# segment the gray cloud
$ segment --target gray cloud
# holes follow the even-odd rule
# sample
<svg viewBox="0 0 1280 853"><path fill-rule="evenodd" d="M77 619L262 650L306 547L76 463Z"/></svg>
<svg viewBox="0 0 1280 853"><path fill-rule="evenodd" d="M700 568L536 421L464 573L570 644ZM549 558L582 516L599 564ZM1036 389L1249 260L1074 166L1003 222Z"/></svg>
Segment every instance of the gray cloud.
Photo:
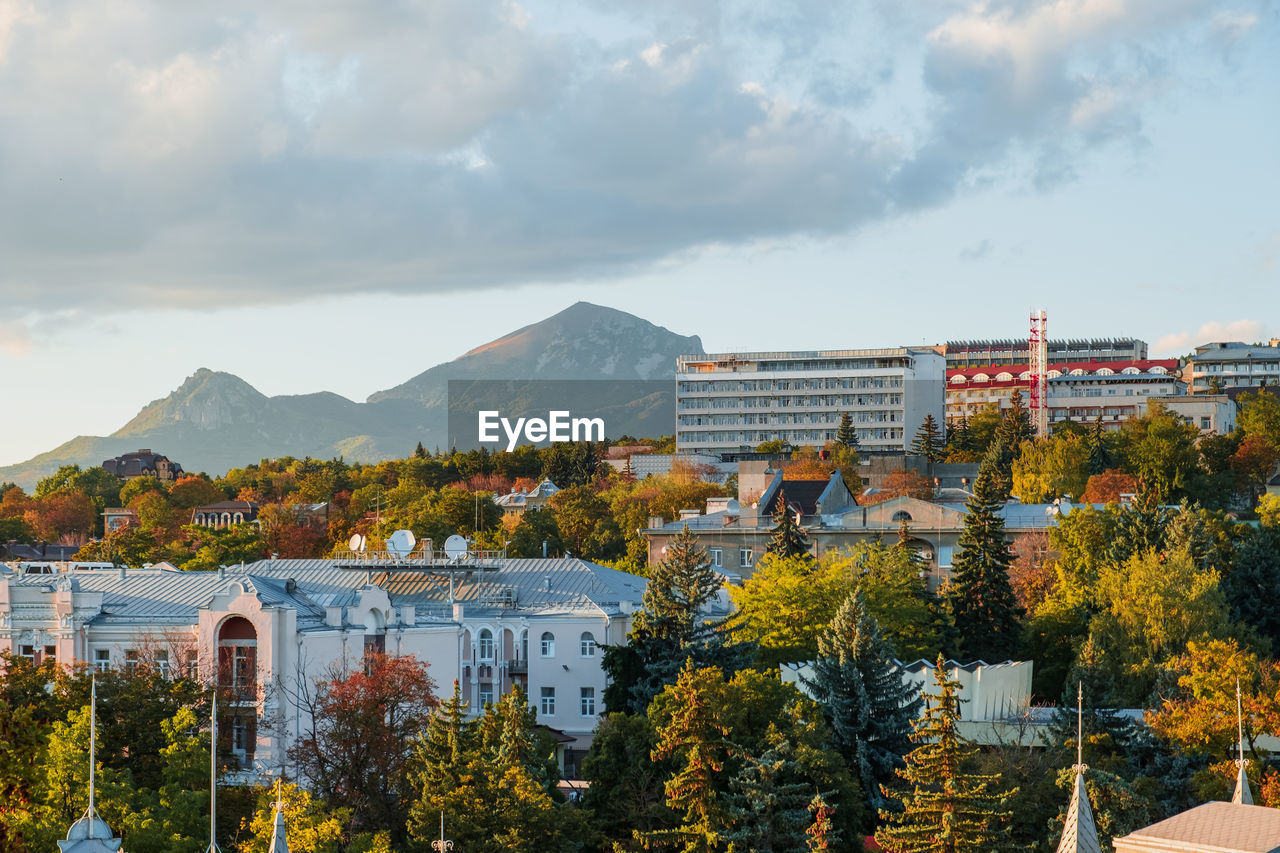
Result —
<svg viewBox="0 0 1280 853"><path fill-rule="evenodd" d="M796 235L838 235L875 220L945 201L980 170L997 167L1017 145L1040 153L1036 181L1069 179L1079 150L1139 134L1142 105L1158 91L1157 72L1131 59L1135 43L1158 54L1178 27L1209 20L1209 4L1192 0L1092 0L954 6L921 4L911 18L850 14L845 6L803 0L762 13L747 5L711 2L625 5L626 33L609 41L567 27L553 33L511 0L451 0L425 4L324 2L223 3L215 16L187 4L126 0L117 4L0 2L0 292L18 313L295 300L349 290L424 291L598 275L638 268L698 247ZM879 90L922 69L894 70L891 45L877 43L876 27L924 45L923 88L906 107L922 124L894 127L877 111Z"/></svg>

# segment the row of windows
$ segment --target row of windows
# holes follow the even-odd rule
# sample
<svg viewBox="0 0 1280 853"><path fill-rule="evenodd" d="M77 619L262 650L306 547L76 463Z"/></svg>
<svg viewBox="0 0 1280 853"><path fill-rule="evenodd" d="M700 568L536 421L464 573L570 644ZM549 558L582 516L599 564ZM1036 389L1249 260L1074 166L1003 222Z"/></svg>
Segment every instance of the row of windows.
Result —
<svg viewBox="0 0 1280 853"><path fill-rule="evenodd" d="M1082 368L1071 369L1067 375L1074 377L1091 376L1113 376L1118 374L1112 368L1100 368L1095 371L1091 372ZM992 377L985 373L977 373L970 379L962 374L955 374L948 381L953 384L964 384L969 381L976 383L983 383L992 381ZM995 375L994 382L1010 382L1014 380L1014 375L1006 370ZM1130 376L1143 374L1142 369L1131 366L1121 369L1120 375ZM1165 367L1157 365L1151 367L1147 372L1153 375L1166 375L1168 371ZM1048 379L1055 379L1065 376L1061 370L1050 369L1045 372ZM1021 381L1030 381L1033 377L1032 372L1028 370L1020 372L1017 378Z"/></svg>
<svg viewBox="0 0 1280 853"><path fill-rule="evenodd" d="M594 687L581 687L579 693L579 715L585 717L594 717L596 713L596 696ZM556 689L552 687L542 687L540 694L540 711L543 716L554 716L556 712Z"/></svg>
<svg viewBox="0 0 1280 853"><path fill-rule="evenodd" d="M902 405L903 397L902 393L888 393L865 395L800 395L748 397L684 398L679 401L679 410L731 409L822 407L878 407Z"/></svg>
<svg viewBox="0 0 1280 853"><path fill-rule="evenodd" d="M819 445L835 439L835 430L808 430L730 431L691 432L680 430L677 436L678 445L708 444L723 445L742 445L753 446L765 441L776 440L789 441L794 444L812 444ZM903 437L903 428L874 428L858 430L859 440L882 440L901 441Z"/></svg>
<svg viewBox="0 0 1280 853"><path fill-rule="evenodd" d="M492 631L488 629L482 629L478 635L478 660L483 661L493 661L496 656L496 645ZM592 632L583 632L579 639L579 653L582 658L595 656L598 643ZM555 656L556 639L554 634L548 631L542 633L540 640L540 649L541 657L548 658ZM521 641L522 655L523 659L528 659L528 630L522 632Z"/></svg>
<svg viewBox="0 0 1280 853"><path fill-rule="evenodd" d="M753 564L753 552L751 548L742 547L738 549L738 566L741 568L750 568ZM717 547L710 547L708 551L709 558L713 567L719 568L723 567L723 548Z"/></svg>
<svg viewBox="0 0 1280 853"><path fill-rule="evenodd" d="M883 377L831 377L811 379L751 380L683 381L678 383L678 393L703 393L755 391L847 390L901 387L904 381L901 375Z"/></svg>

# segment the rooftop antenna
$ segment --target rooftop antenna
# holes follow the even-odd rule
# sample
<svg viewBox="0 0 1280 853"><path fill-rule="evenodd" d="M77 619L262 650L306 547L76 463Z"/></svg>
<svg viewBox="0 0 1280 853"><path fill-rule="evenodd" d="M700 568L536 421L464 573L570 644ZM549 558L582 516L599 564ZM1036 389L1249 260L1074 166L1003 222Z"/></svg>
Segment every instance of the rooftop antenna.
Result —
<svg viewBox="0 0 1280 853"><path fill-rule="evenodd" d="M1073 769L1075 776L1072 795L1062 833L1057 849L1057 853L1101 853L1095 822L1084 782L1084 773L1088 767L1083 763L1082 748L1083 714L1082 682L1078 682L1077 699L1077 762Z"/></svg>
<svg viewBox="0 0 1280 853"><path fill-rule="evenodd" d="M1236 784L1232 799L1232 803L1252 805L1253 802L1247 776L1247 762L1244 757L1243 748L1243 729L1242 696L1239 678L1236 678L1237 715L1238 729L1238 757L1236 762L1238 769Z"/></svg>
<svg viewBox="0 0 1280 853"><path fill-rule="evenodd" d="M210 793L211 797L210 810L210 841L205 853L222 853L216 843L216 792L217 770L216 752L217 748L217 723L216 696L217 688L215 684L211 702L211 737L210 760Z"/></svg>

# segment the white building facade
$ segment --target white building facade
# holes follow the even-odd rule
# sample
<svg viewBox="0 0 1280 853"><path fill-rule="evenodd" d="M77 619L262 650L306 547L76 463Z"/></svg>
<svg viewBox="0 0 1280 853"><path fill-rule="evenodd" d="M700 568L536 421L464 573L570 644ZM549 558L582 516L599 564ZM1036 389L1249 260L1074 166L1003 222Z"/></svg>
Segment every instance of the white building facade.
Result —
<svg viewBox="0 0 1280 853"><path fill-rule="evenodd" d="M168 568L140 570L100 568L40 574L0 567L0 649L38 661L51 657L64 664L88 664L99 668L147 666L188 674L231 691L236 698L221 720L244 767L277 768L285 765L287 749L310 725L301 696L317 681L340 669L358 669L367 650L414 656L427 663L439 695L448 696L456 679L473 714L520 684L537 713L537 721L562 734L564 772L575 775L604 706L603 645L624 643L644 591L644 579L576 559L504 559L483 567L450 572L343 566L332 560L272 560L216 572L184 572Z"/></svg>
<svg viewBox="0 0 1280 853"><path fill-rule="evenodd" d="M724 354L681 356L677 361L677 452L729 453L750 450L765 441L780 440L794 446L820 447L834 439L843 413L848 411L862 449L874 451L903 451L910 445L921 422L930 413L941 426L945 412L945 358L930 347L855 350Z"/></svg>
<svg viewBox="0 0 1280 853"><path fill-rule="evenodd" d="M1274 338L1265 345L1251 345L1241 342L1214 342L1196 347L1194 355L1189 357L1183 372L1188 385L1188 394L1206 394L1217 393L1230 388L1255 388L1265 385L1280 385L1280 339Z"/></svg>

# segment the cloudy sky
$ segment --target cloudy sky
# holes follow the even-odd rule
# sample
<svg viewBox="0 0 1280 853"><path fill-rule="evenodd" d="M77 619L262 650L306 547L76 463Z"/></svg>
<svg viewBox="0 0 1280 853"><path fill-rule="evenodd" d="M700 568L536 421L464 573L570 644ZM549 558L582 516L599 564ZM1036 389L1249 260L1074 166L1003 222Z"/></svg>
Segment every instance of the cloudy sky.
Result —
<svg viewBox="0 0 1280 853"><path fill-rule="evenodd" d="M0 464L18 461L79 434L107 434L200 367L233 371L270 395L329 389L357 400L582 298L633 312L718 350L879 346L1024 334L1028 308L1047 308L1052 336L1136 335L1174 356L1205 339L1280 336L1280 11L1267 0L862 0L522 0L287 0L202 3L0 0Z"/></svg>

